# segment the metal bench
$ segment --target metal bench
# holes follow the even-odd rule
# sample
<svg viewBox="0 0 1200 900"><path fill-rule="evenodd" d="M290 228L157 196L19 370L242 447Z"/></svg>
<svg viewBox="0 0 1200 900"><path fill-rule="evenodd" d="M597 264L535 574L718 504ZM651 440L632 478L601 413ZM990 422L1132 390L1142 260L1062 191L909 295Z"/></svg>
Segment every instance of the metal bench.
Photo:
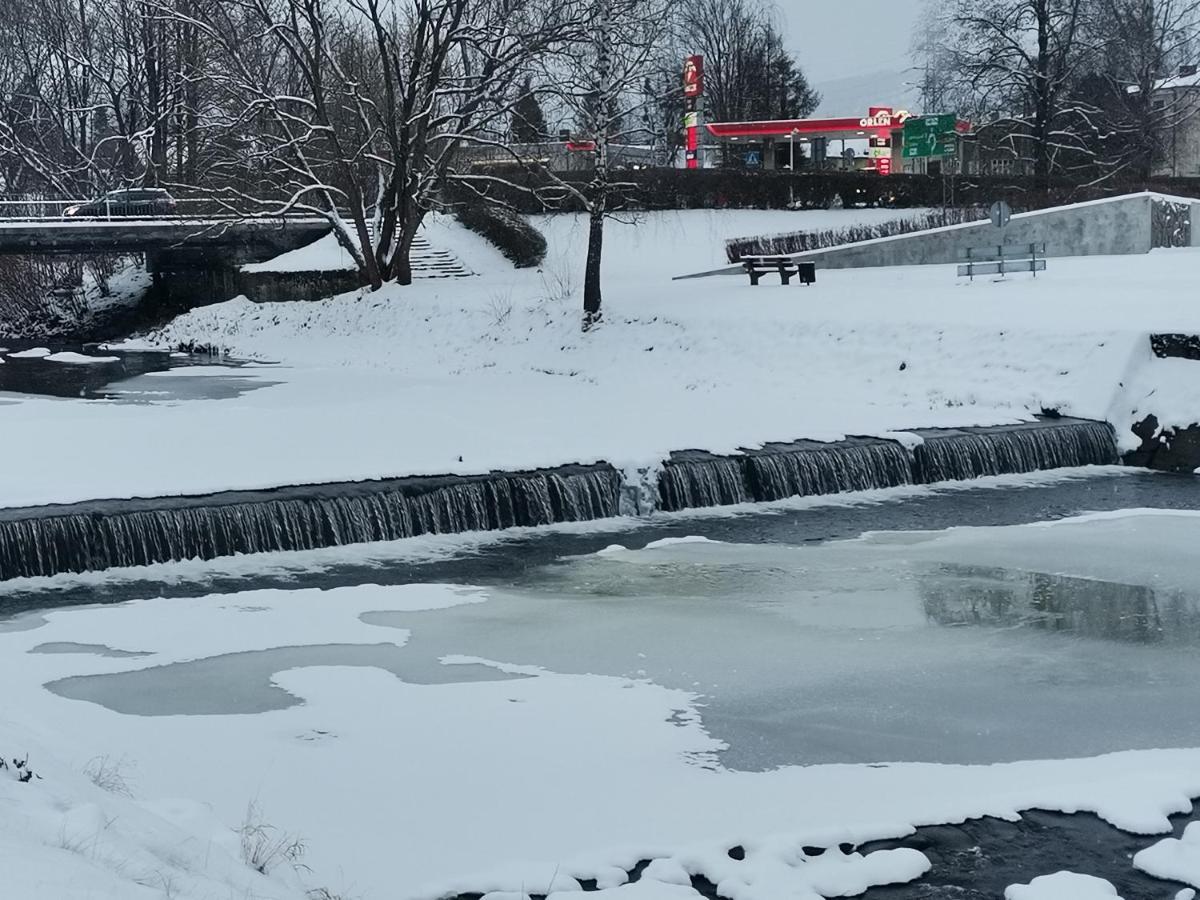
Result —
<svg viewBox="0 0 1200 900"><path fill-rule="evenodd" d="M977 275L997 274L1003 276L1009 273L1022 272L1031 272L1035 278L1037 271L1046 271L1046 243L1028 243L1009 245L995 245L985 248L969 248L965 252L967 262L958 266L958 276L972 279Z"/></svg>
<svg viewBox="0 0 1200 900"><path fill-rule="evenodd" d="M780 274L782 285L788 285L792 277L797 276L800 282L806 285L815 283L815 264L811 262L799 262L787 256L752 256L742 258L741 263L750 278L751 286L757 286L763 274L774 272Z"/></svg>

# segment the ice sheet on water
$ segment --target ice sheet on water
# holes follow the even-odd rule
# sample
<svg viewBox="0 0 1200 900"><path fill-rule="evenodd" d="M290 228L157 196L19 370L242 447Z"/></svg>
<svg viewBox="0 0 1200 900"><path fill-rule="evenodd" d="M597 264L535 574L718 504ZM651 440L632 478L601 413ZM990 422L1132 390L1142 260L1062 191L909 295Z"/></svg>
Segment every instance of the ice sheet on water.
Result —
<svg viewBox="0 0 1200 900"><path fill-rule="evenodd" d="M1005 889L1005 900L1120 900L1116 889L1109 881L1092 876L1065 871L1061 871L1054 874L1036 877L1030 883L1012 885Z"/></svg>
<svg viewBox="0 0 1200 900"><path fill-rule="evenodd" d="M71 351L63 351L44 356L44 360L63 364L86 365L99 365L119 362L121 358L114 356L91 356Z"/></svg>
<svg viewBox="0 0 1200 900"><path fill-rule="evenodd" d="M688 535L690 536L664 538L650 542L646 545L645 549L649 550L689 544L710 544L721 543L701 535Z"/></svg>
<svg viewBox="0 0 1200 900"><path fill-rule="evenodd" d="M1155 877L1179 881L1200 887L1200 822L1189 823L1180 839L1166 838L1134 855L1133 862L1135 867Z"/></svg>

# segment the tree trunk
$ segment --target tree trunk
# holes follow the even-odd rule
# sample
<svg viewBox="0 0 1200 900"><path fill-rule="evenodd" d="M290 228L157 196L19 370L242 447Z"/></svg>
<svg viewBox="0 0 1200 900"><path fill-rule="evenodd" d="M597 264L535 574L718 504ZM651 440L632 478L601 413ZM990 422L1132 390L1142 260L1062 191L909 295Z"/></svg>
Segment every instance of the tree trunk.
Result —
<svg viewBox="0 0 1200 900"><path fill-rule="evenodd" d="M403 286L411 285L413 280L411 260L411 248L419 224L419 220L416 224L404 223L396 250L393 265L397 283Z"/></svg>
<svg viewBox="0 0 1200 900"><path fill-rule="evenodd" d="M605 215L602 201L593 204L590 214L588 247L585 268L584 291L584 311L583 330L587 331L601 319L601 265L603 245L603 234Z"/></svg>

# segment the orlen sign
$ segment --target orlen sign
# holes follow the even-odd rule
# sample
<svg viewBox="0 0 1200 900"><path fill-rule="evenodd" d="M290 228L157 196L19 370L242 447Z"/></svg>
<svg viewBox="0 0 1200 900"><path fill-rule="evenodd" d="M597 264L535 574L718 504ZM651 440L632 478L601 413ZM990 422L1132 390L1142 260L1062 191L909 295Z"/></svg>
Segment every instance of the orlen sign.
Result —
<svg viewBox="0 0 1200 900"><path fill-rule="evenodd" d="M871 108L867 117L860 119L860 128L889 128L901 126L911 115L907 110L901 110L893 112L890 108Z"/></svg>
<svg viewBox="0 0 1200 900"><path fill-rule="evenodd" d="M697 98L703 93L703 86L704 72L702 55L692 55L685 59L683 74L683 93L685 98Z"/></svg>

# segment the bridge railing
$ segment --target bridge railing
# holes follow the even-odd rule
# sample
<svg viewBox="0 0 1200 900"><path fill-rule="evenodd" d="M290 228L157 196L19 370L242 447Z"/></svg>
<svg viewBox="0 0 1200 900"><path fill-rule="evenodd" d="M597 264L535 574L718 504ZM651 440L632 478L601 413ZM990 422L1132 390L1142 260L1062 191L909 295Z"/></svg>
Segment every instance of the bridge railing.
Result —
<svg viewBox="0 0 1200 900"><path fill-rule="evenodd" d="M94 198L86 199L0 198L0 221L62 220L72 221L73 217L66 216L66 211L68 207L94 202ZM153 218L172 218L216 220L243 218L238 213L220 201L204 198L177 198L175 212L169 216L154 215ZM85 217L91 220L101 219L142 218L108 212ZM282 218L313 218L311 213L294 213ZM254 213L246 213L244 217L254 217Z"/></svg>
<svg viewBox="0 0 1200 900"><path fill-rule="evenodd" d="M0 202L0 218L9 219L54 218L62 217L66 208L72 205L76 205L86 201L78 200L68 200L33 198L12 199L2 198Z"/></svg>

